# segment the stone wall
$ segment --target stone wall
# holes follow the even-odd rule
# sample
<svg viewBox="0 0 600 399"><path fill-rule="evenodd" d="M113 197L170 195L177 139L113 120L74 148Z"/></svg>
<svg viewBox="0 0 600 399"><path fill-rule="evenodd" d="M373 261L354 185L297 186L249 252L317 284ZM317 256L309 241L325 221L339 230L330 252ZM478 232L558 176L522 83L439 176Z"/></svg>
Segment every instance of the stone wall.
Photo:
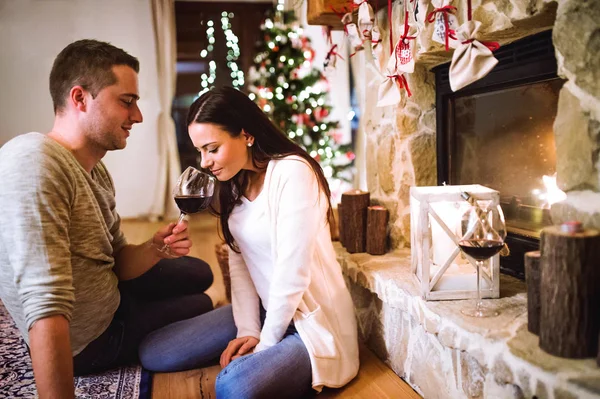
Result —
<svg viewBox="0 0 600 399"><path fill-rule="evenodd" d="M461 311L466 306L475 306L471 301L423 301L412 276L410 249L400 249L381 256L372 256L362 253L350 254L336 244L337 255L355 304L361 340L426 399L458 399L462 398L515 399L535 398L546 399L600 398L600 371L594 359L563 359L549 355L539 348L538 337L527 331L526 295L525 283L509 276L501 275L502 297L494 301L493 307L501 313L492 321L464 316Z"/></svg>
<svg viewBox="0 0 600 399"><path fill-rule="evenodd" d="M560 76L568 80L561 90L557 116L554 127L557 147L557 167L559 187L568 193L567 200L552 207L553 220L557 223L569 219L580 219L586 226L600 228L600 51L600 0L562 0L559 6L555 1L537 0L473 0L473 18L482 22L482 40L494 40L503 45L535 33L553 28L553 35ZM415 72L407 78L413 95L396 106L381 108L375 107L379 81L373 68L364 68L365 98L362 124L366 137L366 151L367 185L374 202L384 205L390 212L390 239L392 249L410 246L409 189L412 185L437 185L436 154L435 80L431 67L451 60L451 52L445 52L443 46L430 40L433 26L426 23L426 27L419 37L417 47L419 54ZM387 9L378 11L379 24L382 31L383 58L374 61L380 69L387 63L389 46L389 27L387 23ZM395 0L393 12L393 37L395 42L401 29L402 2ZM456 0L452 3L458 7L459 24L466 20L466 0ZM421 9L426 9L429 1L419 0Z"/></svg>

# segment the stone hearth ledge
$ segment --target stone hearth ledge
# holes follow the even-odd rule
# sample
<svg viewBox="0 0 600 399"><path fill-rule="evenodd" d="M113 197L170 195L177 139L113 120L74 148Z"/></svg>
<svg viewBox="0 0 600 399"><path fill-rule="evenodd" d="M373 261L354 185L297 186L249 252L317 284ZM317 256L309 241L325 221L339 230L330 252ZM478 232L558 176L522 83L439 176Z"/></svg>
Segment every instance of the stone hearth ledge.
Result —
<svg viewBox="0 0 600 399"><path fill-rule="evenodd" d="M350 254L336 241L335 248L355 304L361 339L400 376L425 398L564 398L600 398L600 370L594 359L573 360L554 357L541 350L538 345L538 337L527 331L526 290L525 283L509 276L502 275L500 285L501 298L491 301L502 314L495 318L477 319L462 315L461 309L475 304L475 300L437 301L423 301L411 272L410 249L399 249L382 256L374 256L364 253Z"/></svg>

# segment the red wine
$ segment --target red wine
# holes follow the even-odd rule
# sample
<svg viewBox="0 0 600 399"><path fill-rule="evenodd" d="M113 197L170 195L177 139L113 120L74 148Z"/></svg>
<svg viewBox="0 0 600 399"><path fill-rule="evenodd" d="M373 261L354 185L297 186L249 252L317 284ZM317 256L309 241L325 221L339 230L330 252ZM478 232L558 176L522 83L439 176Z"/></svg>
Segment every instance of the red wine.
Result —
<svg viewBox="0 0 600 399"><path fill-rule="evenodd" d="M203 196L191 195L189 196L177 196L174 198L176 203L179 208L183 213L188 214L196 213L207 208L211 201L212 196L205 197Z"/></svg>
<svg viewBox="0 0 600 399"><path fill-rule="evenodd" d="M503 247L503 243L499 241L483 240L461 240L459 243L460 248L468 255L472 257L477 260L483 261L493 256L499 252Z"/></svg>

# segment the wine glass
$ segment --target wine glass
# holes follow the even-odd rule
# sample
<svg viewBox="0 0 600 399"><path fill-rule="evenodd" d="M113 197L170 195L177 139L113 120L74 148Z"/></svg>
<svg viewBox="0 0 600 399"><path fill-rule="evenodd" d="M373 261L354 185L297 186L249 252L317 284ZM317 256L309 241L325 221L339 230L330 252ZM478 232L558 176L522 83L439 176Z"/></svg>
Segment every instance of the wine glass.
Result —
<svg viewBox="0 0 600 399"><path fill-rule="evenodd" d="M481 282L481 274L486 272L482 270L483 262L489 259L501 251L504 246L504 242L506 235L506 230L504 216L500 205L491 200L478 200L468 193L462 192L461 196L471 204L468 210L462 215L461 222L461 230L462 236L459 242L459 246L464 253L475 260L477 273L477 302L475 308L461 310L464 315L475 317L491 317L496 316L500 313L493 309L487 309L483 307L480 288ZM491 272L489 275L488 287L492 277Z"/></svg>
<svg viewBox="0 0 600 399"><path fill-rule="evenodd" d="M177 205L180 210L180 215L176 224L179 224L187 214L193 214L205 209L210 205L212 197L214 193L215 178L195 168L190 166L179 177L172 194ZM166 253L170 247L166 243L160 250Z"/></svg>

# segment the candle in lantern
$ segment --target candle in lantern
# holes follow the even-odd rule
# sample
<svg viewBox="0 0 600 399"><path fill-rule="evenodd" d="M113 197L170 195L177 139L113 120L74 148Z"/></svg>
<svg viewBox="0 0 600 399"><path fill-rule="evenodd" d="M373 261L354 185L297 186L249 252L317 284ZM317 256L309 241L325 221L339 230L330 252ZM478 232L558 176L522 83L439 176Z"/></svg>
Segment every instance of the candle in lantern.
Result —
<svg viewBox="0 0 600 399"><path fill-rule="evenodd" d="M475 298L477 285L475 261L462 253L457 245L462 235L461 228L462 216L471 206L461 195L462 191L478 196L475 198L487 201L499 201L499 195L497 191L478 185L467 186L449 186L411 187L410 197L411 219L411 245L412 269L418 282L423 297L427 300L439 300ZM484 264L482 276L481 293L483 298L497 298L499 294L499 267L498 254Z"/></svg>
<svg viewBox="0 0 600 399"><path fill-rule="evenodd" d="M433 264L439 267L443 266L447 260L457 247L455 242L430 214L430 220L432 239ZM458 204L444 201L440 201L431 205L432 208L452 233L456 235L460 227L461 213Z"/></svg>

